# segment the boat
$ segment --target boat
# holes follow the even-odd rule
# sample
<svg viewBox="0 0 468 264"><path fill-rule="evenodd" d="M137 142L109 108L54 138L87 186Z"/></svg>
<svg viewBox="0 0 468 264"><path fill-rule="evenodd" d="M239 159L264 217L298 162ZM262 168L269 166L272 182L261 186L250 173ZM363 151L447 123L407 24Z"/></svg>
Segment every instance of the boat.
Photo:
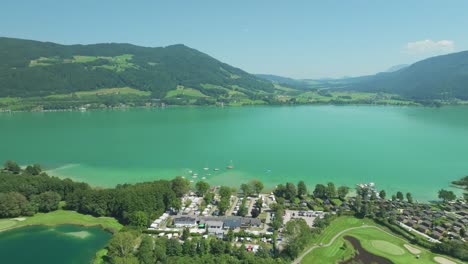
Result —
<svg viewBox="0 0 468 264"><path fill-rule="evenodd" d="M207 177L202 177L203 180L207 179L205 178Z"/></svg>
<svg viewBox="0 0 468 264"><path fill-rule="evenodd" d="M210 170L208 169L210 168L207 167L203 168L205 171Z"/></svg>
<svg viewBox="0 0 468 264"><path fill-rule="evenodd" d="M229 165L225 168L229 169L233 169L234 167L232 163L232 159L230 162L230 165Z"/></svg>
<svg viewBox="0 0 468 264"><path fill-rule="evenodd" d="M214 168L214 171L219 171L219 168Z"/></svg>
<svg viewBox="0 0 468 264"><path fill-rule="evenodd" d="M195 181L191 180L190 179L190 183L193 183Z"/></svg>
<svg viewBox="0 0 468 264"><path fill-rule="evenodd" d="M188 173L191 174L192 172L192 170L189 170Z"/></svg>

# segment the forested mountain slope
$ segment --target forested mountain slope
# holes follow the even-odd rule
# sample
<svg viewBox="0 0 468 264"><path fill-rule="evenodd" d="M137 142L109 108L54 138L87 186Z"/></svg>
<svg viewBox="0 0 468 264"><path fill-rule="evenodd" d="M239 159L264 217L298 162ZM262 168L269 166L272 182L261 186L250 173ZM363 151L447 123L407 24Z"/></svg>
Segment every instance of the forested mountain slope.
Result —
<svg viewBox="0 0 468 264"><path fill-rule="evenodd" d="M67 94L79 91L90 91L106 88L127 87L148 92L152 98L164 98L172 90L187 88L194 89L202 96L210 96L217 97L229 95L230 91L234 91L238 94L251 98L261 94L274 92L274 86L269 82L258 78L241 70L219 61L201 52L183 45L176 45L155 48L141 47L129 44L62 45L53 43L1 37L0 42L0 97L21 97L44 96L59 94Z"/></svg>

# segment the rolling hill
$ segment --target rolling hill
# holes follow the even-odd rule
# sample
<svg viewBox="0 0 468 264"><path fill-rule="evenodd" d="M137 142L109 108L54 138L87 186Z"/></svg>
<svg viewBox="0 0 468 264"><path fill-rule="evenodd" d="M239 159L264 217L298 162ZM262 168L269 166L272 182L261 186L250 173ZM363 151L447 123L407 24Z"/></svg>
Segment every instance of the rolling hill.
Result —
<svg viewBox="0 0 468 264"><path fill-rule="evenodd" d="M434 57L420 61L399 70L392 72L381 73L352 81L345 85L345 89L349 90L365 92L381 92L397 94L409 99L424 100L446 100L457 99L468 100L468 51L455 53Z"/></svg>
<svg viewBox="0 0 468 264"><path fill-rule="evenodd" d="M140 91L154 99L160 99L173 96L177 97L190 96L197 98L227 98L234 96L254 99L262 95L274 92L273 84L232 66L221 62L201 52L183 45L176 45L152 48L118 43L86 45L62 45L54 43L0 37L0 97L11 97L18 98L55 96L107 89L126 87L135 91Z"/></svg>

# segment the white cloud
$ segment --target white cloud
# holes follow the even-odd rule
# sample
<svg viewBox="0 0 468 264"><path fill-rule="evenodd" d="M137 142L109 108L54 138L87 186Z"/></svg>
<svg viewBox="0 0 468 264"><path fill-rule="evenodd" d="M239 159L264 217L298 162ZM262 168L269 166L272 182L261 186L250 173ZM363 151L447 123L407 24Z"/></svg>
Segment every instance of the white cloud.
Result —
<svg viewBox="0 0 468 264"><path fill-rule="evenodd" d="M427 40L424 40L412 42L407 43L404 49L404 53L413 54L415 55L420 54L427 54L448 53L452 52L455 50L455 46L454 41L450 40L446 40L434 41L429 39L425 39Z"/></svg>

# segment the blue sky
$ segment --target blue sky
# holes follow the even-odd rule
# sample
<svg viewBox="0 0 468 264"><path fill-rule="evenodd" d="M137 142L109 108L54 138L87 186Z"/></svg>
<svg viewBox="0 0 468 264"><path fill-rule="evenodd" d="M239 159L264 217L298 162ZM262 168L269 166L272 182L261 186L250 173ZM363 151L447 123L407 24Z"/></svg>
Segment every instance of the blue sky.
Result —
<svg viewBox="0 0 468 264"><path fill-rule="evenodd" d="M312 1L239 0L233 1L208 0L136 1L101 0L58 1L46 0L37 1L11 0L2 0L0 11L0 36L14 37L70 44L82 43L123 42L147 46L164 46L181 43L202 51L220 60L253 73L268 73L298 78L314 78L364 75L386 70L393 65L411 63L427 57L468 49L468 1L461 0L441 1L432 0L410 1L391 0L341 1L334 0Z"/></svg>

